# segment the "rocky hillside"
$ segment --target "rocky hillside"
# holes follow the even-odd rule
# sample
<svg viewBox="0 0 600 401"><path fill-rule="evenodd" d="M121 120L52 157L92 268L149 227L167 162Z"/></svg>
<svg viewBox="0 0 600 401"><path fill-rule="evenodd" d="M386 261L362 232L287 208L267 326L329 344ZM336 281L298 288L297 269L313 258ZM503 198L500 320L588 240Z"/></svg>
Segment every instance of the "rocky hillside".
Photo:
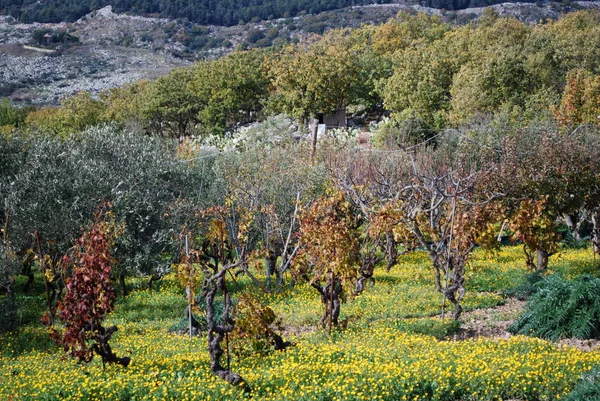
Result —
<svg viewBox="0 0 600 401"><path fill-rule="evenodd" d="M176 67L185 65L190 62L171 54L182 49L181 45L176 43L160 48L140 44L140 29L154 30L169 21L116 15L108 9L96 12L73 24L18 24L10 17L0 17L0 97L9 97L16 103L31 104L56 104L61 97L85 90L96 93L102 90L142 79L151 79L166 73ZM66 31L79 40L75 43L48 43L42 39L42 43L37 43L33 37L39 31L48 32Z"/></svg>
<svg viewBox="0 0 600 401"><path fill-rule="evenodd" d="M72 23L44 24L22 24L8 16L0 16L0 97L8 97L17 104L56 104L60 98L84 90L94 93L141 79L151 79L166 73L174 68L187 65L200 58L214 58L238 48L275 46L300 40L306 36L337 27L355 27L367 23L382 23L400 11L419 12L440 15L443 19L460 24L465 23L481 15L483 7L449 12L405 3L394 3L350 7L314 15L277 19L228 27L222 26L192 24L188 21L151 18L114 13L110 6L93 12ZM500 15L511 15L526 21L535 22L545 18L555 18L564 12L583 7L600 7L600 2L574 2L569 6L559 3L548 3L539 6L531 3L506 3L493 6Z"/></svg>

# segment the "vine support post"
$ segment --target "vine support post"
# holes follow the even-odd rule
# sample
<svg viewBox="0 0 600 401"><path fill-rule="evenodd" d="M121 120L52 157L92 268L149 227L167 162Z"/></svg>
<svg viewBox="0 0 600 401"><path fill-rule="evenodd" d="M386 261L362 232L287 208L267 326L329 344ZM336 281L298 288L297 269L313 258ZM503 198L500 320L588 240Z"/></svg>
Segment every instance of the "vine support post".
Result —
<svg viewBox="0 0 600 401"><path fill-rule="evenodd" d="M230 365L231 359L230 353L229 338L229 331L225 331L226 352L227 364L227 371L231 371ZM228 298L229 296L226 285L226 275L227 274L223 275L223 292L224 298Z"/></svg>
<svg viewBox="0 0 600 401"><path fill-rule="evenodd" d="M451 250L453 240L456 209L456 188L452 199L452 203L451 222L447 253L447 260L445 272L445 282L443 292L442 317L443 321L445 318L445 310L447 298L447 292L449 284L449 276L451 265L451 261L452 253L451 255L452 248Z"/></svg>
<svg viewBox="0 0 600 401"><path fill-rule="evenodd" d="M186 288L186 292L188 303L188 323L189 335L191 341L193 336L192 329L193 326L192 321L192 313L193 297L191 289L189 282ZM188 280L190 280L191 273L190 258L190 253L189 238L186 233L185 240L185 244L186 262L188 269Z"/></svg>
<svg viewBox="0 0 600 401"><path fill-rule="evenodd" d="M333 308L334 288L334 281L335 277L333 271L331 271L330 291L329 310L329 335L331 335L332 328L333 314Z"/></svg>
<svg viewBox="0 0 600 401"><path fill-rule="evenodd" d="M38 253L40 258L40 262L41 272L43 276L44 283L47 300L47 306L49 311L53 310L52 309L52 305L51 292L52 292L48 278L47 272L46 261L45 256L42 249L41 244L39 232L36 230L34 233L34 237L35 237L38 249ZM53 320L52 314L50 314L50 318Z"/></svg>

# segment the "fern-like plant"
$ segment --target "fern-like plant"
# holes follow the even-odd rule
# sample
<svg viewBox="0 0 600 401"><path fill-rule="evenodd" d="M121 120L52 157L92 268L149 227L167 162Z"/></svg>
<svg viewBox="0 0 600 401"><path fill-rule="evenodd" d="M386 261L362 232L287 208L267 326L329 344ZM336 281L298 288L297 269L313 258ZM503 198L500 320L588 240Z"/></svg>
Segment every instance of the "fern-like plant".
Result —
<svg viewBox="0 0 600 401"><path fill-rule="evenodd" d="M538 337L555 341L565 338L596 339L600 337L600 279L586 275L570 281L565 280L557 276L550 276L544 282L541 287L530 299L523 314L509 328L510 332Z"/></svg>

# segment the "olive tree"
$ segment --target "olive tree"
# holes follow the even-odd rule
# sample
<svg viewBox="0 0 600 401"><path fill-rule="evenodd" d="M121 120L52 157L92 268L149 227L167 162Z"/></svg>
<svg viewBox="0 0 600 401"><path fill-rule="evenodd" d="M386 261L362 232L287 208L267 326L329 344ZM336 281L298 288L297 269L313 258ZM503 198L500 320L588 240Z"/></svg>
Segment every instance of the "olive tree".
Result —
<svg viewBox="0 0 600 401"><path fill-rule="evenodd" d="M0 332L12 329L16 323L16 316L17 306L15 296L15 290L14 285L15 281L15 277L18 272L18 263L13 251L5 236L0 243L0 293L5 293L7 297L3 297L0 301Z"/></svg>
<svg viewBox="0 0 600 401"><path fill-rule="evenodd" d="M354 88L360 84L361 66L358 49L354 46L347 30L335 30L329 32L323 37L307 45L290 45L286 47L268 62L267 67L274 90L274 94L271 100L272 104L277 111L284 112L299 118L305 123L318 112L332 112L339 108L344 108L356 102Z"/></svg>
<svg viewBox="0 0 600 401"><path fill-rule="evenodd" d="M196 164L178 160L176 142L157 138L148 138L120 132L109 126L89 130L71 137L66 141L44 136L31 137L15 151L22 165L11 175L4 199L4 216L10 216L7 225L10 239L15 249L31 249L36 251L47 281L49 303L55 300L54 291L60 288L61 277L57 268L59 262L79 235L81 228L89 222L98 204L107 201L112 203L115 218L124 225L124 231L115 242L114 254L119 271L149 277L160 276L169 270L170 260L179 256L173 241L176 221L169 212L177 200L188 197L200 201L206 171ZM125 276L121 274L122 289Z"/></svg>

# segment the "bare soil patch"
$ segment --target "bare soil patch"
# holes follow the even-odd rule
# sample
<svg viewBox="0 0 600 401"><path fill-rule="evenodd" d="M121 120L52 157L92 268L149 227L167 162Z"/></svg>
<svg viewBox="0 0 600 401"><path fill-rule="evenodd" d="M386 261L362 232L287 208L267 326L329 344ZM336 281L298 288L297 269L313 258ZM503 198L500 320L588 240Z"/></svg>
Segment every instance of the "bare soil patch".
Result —
<svg viewBox="0 0 600 401"><path fill-rule="evenodd" d="M462 318L462 326L459 332L450 339L455 340L463 340L482 337L501 339L508 339L513 335L506 330L512 323L522 312L526 302L515 298L507 298L505 304L492 308L482 309L478 309L463 313Z"/></svg>

